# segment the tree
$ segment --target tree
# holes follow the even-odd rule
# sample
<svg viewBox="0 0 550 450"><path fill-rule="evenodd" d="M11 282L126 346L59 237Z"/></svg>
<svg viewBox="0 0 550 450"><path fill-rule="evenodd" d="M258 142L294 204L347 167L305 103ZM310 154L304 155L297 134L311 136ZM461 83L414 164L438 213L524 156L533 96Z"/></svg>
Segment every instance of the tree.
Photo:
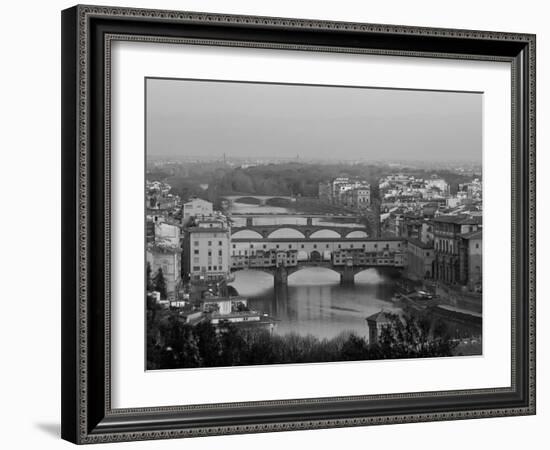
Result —
<svg viewBox="0 0 550 450"><path fill-rule="evenodd" d="M360 360L369 359L369 349L365 339L360 337L355 334L351 334L348 338L344 343L342 347L342 359L349 361L355 361Z"/></svg>
<svg viewBox="0 0 550 450"><path fill-rule="evenodd" d="M167 290L166 281L161 267L160 269L160 266L153 280L154 286L154 290L158 291L160 294L161 298L166 299L167 295Z"/></svg>
<svg viewBox="0 0 550 450"><path fill-rule="evenodd" d="M146 269L146 288L149 292L154 290L152 276L152 271L151 266L149 262L147 262Z"/></svg>
<svg viewBox="0 0 550 450"><path fill-rule="evenodd" d="M456 345L451 342L447 335L435 335L431 331L431 322L427 317L417 316L407 316L402 319L397 315L391 314L389 324L383 326L379 341L379 348L381 357L385 359L403 358L434 357L451 356Z"/></svg>
<svg viewBox="0 0 550 450"><path fill-rule="evenodd" d="M214 367L219 365L221 351L221 347L215 327L208 321L203 321L196 325L194 332L198 340L198 347L203 367Z"/></svg>
<svg viewBox="0 0 550 450"><path fill-rule="evenodd" d="M220 365L225 366L232 366L241 364L242 357L246 349L246 343L238 329L232 322L224 321L220 323L220 340L221 346Z"/></svg>

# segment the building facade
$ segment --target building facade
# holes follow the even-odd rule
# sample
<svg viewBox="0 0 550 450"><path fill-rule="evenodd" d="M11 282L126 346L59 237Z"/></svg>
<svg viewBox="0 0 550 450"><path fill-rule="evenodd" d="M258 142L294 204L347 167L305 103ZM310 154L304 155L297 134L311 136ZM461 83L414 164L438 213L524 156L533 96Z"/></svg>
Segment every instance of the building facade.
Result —
<svg viewBox="0 0 550 450"><path fill-rule="evenodd" d="M480 292L482 291L482 231L478 230L463 236L463 244L462 248L465 253L464 257L466 262L465 273L466 271L468 288L473 291Z"/></svg>
<svg viewBox="0 0 550 450"><path fill-rule="evenodd" d="M207 217L195 218L196 223L192 226L186 228L184 235L184 273L190 280L199 281L209 281L226 279L230 273L230 227L225 217L220 215L213 215Z"/></svg>
<svg viewBox="0 0 550 450"><path fill-rule="evenodd" d="M434 274L436 280L451 284L457 284L468 285L468 250L464 240L464 236L481 229L481 217L475 217L460 215L455 216L441 216L434 218L434 243L435 259Z"/></svg>
<svg viewBox="0 0 550 450"><path fill-rule="evenodd" d="M433 244L428 244L416 239L408 239L407 244L407 274L409 278L420 280L423 279L430 279L433 277L435 256L434 251Z"/></svg>
<svg viewBox="0 0 550 450"><path fill-rule="evenodd" d="M153 277L158 273L159 269L161 269L166 283L167 299L172 300L176 299L178 290L181 284L181 249L176 247L155 245L149 245L146 252L146 259L151 268L151 273Z"/></svg>
<svg viewBox="0 0 550 450"><path fill-rule="evenodd" d="M368 328L369 344L373 345L378 343L379 339L384 327L391 324L391 319L390 315L383 311L381 311L366 318Z"/></svg>

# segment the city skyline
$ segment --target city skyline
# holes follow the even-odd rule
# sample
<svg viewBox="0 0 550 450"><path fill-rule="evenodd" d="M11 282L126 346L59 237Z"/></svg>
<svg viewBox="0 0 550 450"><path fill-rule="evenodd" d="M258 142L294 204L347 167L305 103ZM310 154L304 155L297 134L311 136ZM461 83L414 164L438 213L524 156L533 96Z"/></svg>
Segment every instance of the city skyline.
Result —
<svg viewBox="0 0 550 450"><path fill-rule="evenodd" d="M224 155L228 158L284 159L306 161L390 161L394 162L419 161L481 163L482 149L482 113L483 95L478 92L459 92L323 86L192 80L157 79L149 78L146 84L146 146L149 159L198 155L206 160Z"/></svg>

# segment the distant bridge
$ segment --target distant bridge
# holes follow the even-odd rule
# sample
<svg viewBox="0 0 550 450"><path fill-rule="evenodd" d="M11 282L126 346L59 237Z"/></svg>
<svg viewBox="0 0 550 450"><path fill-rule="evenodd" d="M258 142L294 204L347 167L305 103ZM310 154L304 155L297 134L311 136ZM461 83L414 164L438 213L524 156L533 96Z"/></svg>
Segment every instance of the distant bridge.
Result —
<svg viewBox="0 0 550 450"><path fill-rule="evenodd" d="M281 215L259 214L257 215L236 215L232 216L234 224L231 229L233 238L244 236L246 231L253 232L249 233L259 238L281 237L281 233L275 233L280 231L287 230L291 232L295 232L296 237L311 238L316 237L317 232L328 231L332 232L332 236L327 237L360 237L365 238L370 235L370 225L366 218L358 215L345 215L297 214Z"/></svg>
<svg viewBox="0 0 550 450"><path fill-rule="evenodd" d="M308 237L317 231L326 230L332 230L342 237L346 236L353 231L364 231L366 236L375 238L379 236L379 222L375 213L369 210L365 210L358 214L289 213L261 214L256 213L250 214L233 214L230 216L232 221L232 234L236 234L240 231L248 230L255 231L264 238L269 236L275 231L284 228L294 229L300 232L304 237Z"/></svg>
<svg viewBox="0 0 550 450"><path fill-rule="evenodd" d="M296 202L296 198L291 196L271 195L254 195L245 194L241 195L224 196L220 198L227 200L231 204L241 201L241 202L246 201L255 200L259 206L263 206L267 205L269 201L276 200L284 200L291 203Z"/></svg>
<svg viewBox="0 0 550 450"><path fill-rule="evenodd" d="M362 226L354 227L349 227L329 225L302 225L280 224L278 225L263 225L236 227L231 227L232 237L239 238L239 232L241 236L247 231L252 232L252 234L256 234L258 238L267 238L274 237L281 234L280 232L288 230L298 232L304 239L314 238L322 232L327 231L334 233L341 238L352 237L368 237L366 227Z"/></svg>

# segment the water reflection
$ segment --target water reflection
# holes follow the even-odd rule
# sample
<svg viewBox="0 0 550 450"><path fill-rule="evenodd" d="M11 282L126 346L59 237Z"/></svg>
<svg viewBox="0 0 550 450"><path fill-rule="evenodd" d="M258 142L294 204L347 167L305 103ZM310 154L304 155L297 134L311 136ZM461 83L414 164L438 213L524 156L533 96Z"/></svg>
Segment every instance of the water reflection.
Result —
<svg viewBox="0 0 550 450"><path fill-rule="evenodd" d="M275 332L282 334L293 332L303 335L311 334L320 338L332 338L345 331L353 331L362 336L367 336L368 332L365 320L366 317L381 310L399 312L390 300L394 292L395 283L382 275L375 269L369 269L357 275L355 286L340 286L339 274L325 268L308 268L291 275L287 287L274 288L272 275L257 271L242 271L236 273L236 279L232 284L240 294L249 298L249 303L252 308L269 314L279 320Z"/></svg>

